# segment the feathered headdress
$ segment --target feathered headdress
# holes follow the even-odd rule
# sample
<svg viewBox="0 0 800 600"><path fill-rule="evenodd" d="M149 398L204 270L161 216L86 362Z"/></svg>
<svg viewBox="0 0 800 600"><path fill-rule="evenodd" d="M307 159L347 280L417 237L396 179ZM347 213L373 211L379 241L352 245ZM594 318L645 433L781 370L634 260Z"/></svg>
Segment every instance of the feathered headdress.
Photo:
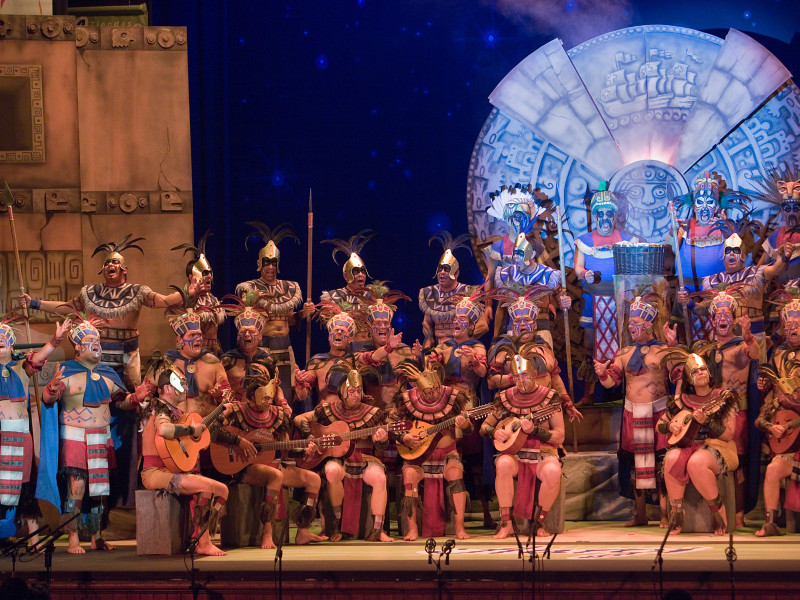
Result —
<svg viewBox="0 0 800 600"><path fill-rule="evenodd" d="M349 257L343 266L343 275L347 283L351 283L354 277L352 271L356 268L363 269L367 277L370 277L366 267L359 255L366 243L372 239L377 234L367 229L359 232L347 240L337 239L330 239L322 240L322 243L327 243L334 246L332 253L333 260L338 266L337 255L340 252Z"/></svg>
<svg viewBox="0 0 800 600"><path fill-rule="evenodd" d="M467 250L472 256L472 249L470 244L471 236L469 233L462 234L454 238L448 231L442 231L438 232L428 240L429 247L433 241L438 242L442 247L444 251L437 264L437 270L434 276L434 279L442 266L449 266L448 277L454 281L459 270L459 264L454 255L455 250L463 248Z"/></svg>
<svg viewBox="0 0 800 600"><path fill-rule="evenodd" d="M298 244L300 243L298 238L286 223L279 224L274 230L270 229L265 223L258 221L253 221L245 223L256 229L258 237L263 241L265 245L259 252L257 268L260 270L264 265L265 260L276 260L276 273L279 269L280 253L277 246L281 241L287 238L291 238ZM245 243L245 247L248 251L248 241L253 235L246 236Z"/></svg>
<svg viewBox="0 0 800 600"><path fill-rule="evenodd" d="M6 339L8 346L14 346L16 342L16 328L14 324L25 320L25 317L17 312L16 310L12 310L3 315L0 321L0 339Z"/></svg>
<svg viewBox="0 0 800 600"><path fill-rule="evenodd" d="M422 389L427 389L441 385L444 380L444 369L441 364L430 362L426 364L425 368L421 370L416 362L409 359L405 359L395 366L395 371L398 375L402 375L405 379L413 383L414 387Z"/></svg>
<svg viewBox="0 0 800 600"><path fill-rule="evenodd" d="M759 376L766 378L770 383L786 396L791 396L794 391L798 388L797 375L800 375L797 371L800 367L800 362L793 359L789 360L781 361L777 367L770 364L762 364L758 366Z"/></svg>
<svg viewBox="0 0 800 600"><path fill-rule="evenodd" d="M196 279L202 279L205 272L212 273L212 269L206 257L206 243L212 234L210 230L207 230L200 239L196 246L188 243L181 244L170 249L172 250L183 250L183 254L190 252L194 254L194 260L189 261L186 267L186 273L187 277L192 277Z"/></svg>
<svg viewBox="0 0 800 600"><path fill-rule="evenodd" d="M234 295L226 295L221 299L231 302L226 304L221 305L226 314L233 317L235 326L237 330L246 326L255 326L261 333L268 319L268 311L259 304L259 300L266 295L254 290L250 290L241 298Z"/></svg>
<svg viewBox="0 0 800 600"><path fill-rule="evenodd" d="M381 376L375 367L364 365L354 366L347 361L338 361L328 370L328 379L334 372L343 376L338 386L338 392L342 398L345 396L348 387L360 387L363 391L365 381L373 385L379 385L381 380Z"/></svg>
<svg viewBox="0 0 800 600"><path fill-rule="evenodd" d="M107 254L104 260L104 264L110 260L118 260L122 269L128 269L124 258L121 253L125 250L131 248L137 249L144 254L143 249L136 243L146 239L142 237L130 239L133 234L129 233L118 242L111 242L102 244L96 247L92 254L92 257L101 252L106 252ZM102 273L102 268L98 273Z"/></svg>
<svg viewBox="0 0 800 600"><path fill-rule="evenodd" d="M410 298L398 290L391 289L387 286L387 282L378 280L366 286L374 298L369 300L365 309L367 322L371 323L376 319L388 319L390 322L396 310L396 303L401 300L410 300Z"/></svg>

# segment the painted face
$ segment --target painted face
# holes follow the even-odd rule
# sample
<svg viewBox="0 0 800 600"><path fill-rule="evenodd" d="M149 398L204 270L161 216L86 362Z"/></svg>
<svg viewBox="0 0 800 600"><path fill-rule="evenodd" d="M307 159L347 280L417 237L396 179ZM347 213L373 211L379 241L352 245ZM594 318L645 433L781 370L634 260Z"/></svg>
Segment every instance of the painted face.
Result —
<svg viewBox="0 0 800 600"><path fill-rule="evenodd" d="M470 322L468 317L464 315L456 315L453 319L453 332L454 338L462 339L467 339L470 334Z"/></svg>
<svg viewBox="0 0 800 600"><path fill-rule="evenodd" d="M342 326L334 326L329 333L329 342L331 350L347 350L350 342L350 337L346 328Z"/></svg>
<svg viewBox="0 0 800 600"><path fill-rule="evenodd" d="M361 402L363 394L363 391L361 387L353 387L348 385L346 386L345 403L349 406L355 406Z"/></svg>
<svg viewBox="0 0 800 600"><path fill-rule="evenodd" d="M262 258L262 265L260 270L261 274L261 277L264 281L271 282L275 281L276 279L278 268L278 263L277 259L273 258Z"/></svg>
<svg viewBox="0 0 800 600"><path fill-rule="evenodd" d="M108 258L103 265L103 275L107 285L117 285L125 281L127 270L121 266L121 262L116 258Z"/></svg>
<svg viewBox="0 0 800 600"><path fill-rule="evenodd" d="M530 374L526 371L521 371L511 376L517 388L524 393L530 392L534 389L535 383Z"/></svg>
<svg viewBox="0 0 800 600"><path fill-rule="evenodd" d="M210 294L213 281L213 271L204 271L201 279L198 285L198 292L201 294Z"/></svg>
<svg viewBox="0 0 800 600"><path fill-rule="evenodd" d="M535 332L537 329L536 321L529 314L523 314L522 316L516 317L512 320L512 331L515 336L519 336L525 333Z"/></svg>
<svg viewBox="0 0 800 600"><path fill-rule="evenodd" d="M353 267L352 272L353 280L349 287L353 289L359 290L364 288L366 281L366 269L361 267Z"/></svg>
<svg viewBox="0 0 800 600"><path fill-rule="evenodd" d="M793 317L786 320L784 324L784 333L787 343L792 347L796 347L800 346L800 318Z"/></svg>
<svg viewBox="0 0 800 600"><path fill-rule="evenodd" d="M0 335L0 359L4 364L10 360L11 354L13 347L8 338Z"/></svg>
<svg viewBox="0 0 800 600"><path fill-rule="evenodd" d="M730 308L725 307L721 307L716 310L713 320L714 329L718 337L726 337L732 334L733 320L734 318Z"/></svg>
<svg viewBox="0 0 800 600"><path fill-rule="evenodd" d="M445 264L441 264L438 268L436 273L437 283L441 286L448 287L454 284L458 276L458 271L454 274L454 278L451 279L450 275L451 271L451 265Z"/></svg>
<svg viewBox="0 0 800 600"><path fill-rule="evenodd" d="M602 209L595 210L593 214L593 219L596 225L597 232L602 236L608 236L612 234L616 218L616 211L610 208Z"/></svg>
<svg viewBox="0 0 800 600"><path fill-rule="evenodd" d="M85 335L76 347L76 355L80 358L88 358L94 360L100 360L101 356L101 345L98 337L91 335Z"/></svg>
<svg viewBox="0 0 800 600"><path fill-rule="evenodd" d="M373 340L375 344L381 346L385 344L391 330L391 324L389 319L375 318L372 323L371 328Z"/></svg>
<svg viewBox="0 0 800 600"><path fill-rule="evenodd" d="M781 211L785 220L786 227L791 229L792 228L797 227L800 220L800 202L793 200L785 201L781 204Z"/></svg>
<svg viewBox="0 0 800 600"><path fill-rule="evenodd" d="M237 345L239 349L246 353L250 353L257 348L261 340L261 335L255 325L247 325L239 328L237 338Z"/></svg>
<svg viewBox="0 0 800 600"><path fill-rule="evenodd" d="M420 394L427 402L432 402L438 399L441 395L442 387L442 383L433 383L431 385L419 388Z"/></svg>
<svg viewBox="0 0 800 600"><path fill-rule="evenodd" d="M629 331L634 342L639 343L644 343L648 340L652 331L652 323L640 317L631 317L628 324Z"/></svg>
<svg viewBox="0 0 800 600"><path fill-rule="evenodd" d="M710 224L711 220L715 213L717 208L717 202L714 196L709 194L704 190L700 190L694 197L694 212L697 223L702 226L706 226Z"/></svg>
<svg viewBox="0 0 800 600"><path fill-rule="evenodd" d="M735 247L726 247L724 251L724 264L727 272L736 271L744 266L744 257L741 248Z"/></svg>
<svg viewBox="0 0 800 600"><path fill-rule="evenodd" d="M201 332L197 330L190 330L183 335L178 341L178 349L183 356L190 358L194 358L200 355L202 351L203 341Z"/></svg>
<svg viewBox="0 0 800 600"><path fill-rule="evenodd" d="M701 365L692 370L689 374L690 382L696 387L701 386L708 386L710 381L710 374L707 366Z"/></svg>

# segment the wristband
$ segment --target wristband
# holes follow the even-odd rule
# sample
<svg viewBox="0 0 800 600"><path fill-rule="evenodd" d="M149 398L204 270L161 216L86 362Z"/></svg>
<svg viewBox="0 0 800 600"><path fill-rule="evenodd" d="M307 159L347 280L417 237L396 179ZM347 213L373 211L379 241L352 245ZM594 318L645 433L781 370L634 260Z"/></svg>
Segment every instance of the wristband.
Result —
<svg viewBox="0 0 800 600"><path fill-rule="evenodd" d="M743 341L745 341L745 342L748 346L752 344L754 342L755 338L753 335L751 335Z"/></svg>
<svg viewBox="0 0 800 600"><path fill-rule="evenodd" d="M57 348L61 345L63 338L58 338L54 336L49 340L48 344L50 344L53 348Z"/></svg>
<svg viewBox="0 0 800 600"><path fill-rule="evenodd" d="M493 439L494 432L496 431L496 426L491 426L484 424L481 428L480 434L485 438L489 439Z"/></svg>
<svg viewBox="0 0 800 600"><path fill-rule="evenodd" d="M174 425L174 437L190 436L194 434L194 427L185 425Z"/></svg>
<svg viewBox="0 0 800 600"><path fill-rule="evenodd" d="M782 262L786 263L790 262L790 257L788 257L784 254L781 254L780 258Z"/></svg>
<svg viewBox="0 0 800 600"><path fill-rule="evenodd" d="M40 310L41 306L41 300L32 298L29 302L30 309L31 308L36 310Z"/></svg>

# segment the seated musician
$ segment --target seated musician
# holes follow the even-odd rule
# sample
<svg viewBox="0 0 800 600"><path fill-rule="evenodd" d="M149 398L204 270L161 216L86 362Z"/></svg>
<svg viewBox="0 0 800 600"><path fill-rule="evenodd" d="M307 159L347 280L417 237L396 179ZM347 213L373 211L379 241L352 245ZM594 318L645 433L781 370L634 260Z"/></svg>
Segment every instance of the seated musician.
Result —
<svg viewBox="0 0 800 600"><path fill-rule="evenodd" d="M219 556L227 554L211 542L209 532L228 496L228 488L222 483L195 473L185 472L174 473L167 469L156 448L156 436L172 439L188 435L197 436L205 430L205 424L185 425L178 424L179 417L186 411L186 393L188 385L185 377L172 365L161 370L156 380L158 396L151 405L152 412L147 419L142 435L143 469L141 475L145 488L152 490L165 489L171 493L182 495L197 495L192 517L194 527L192 536L199 539L196 550L198 554Z"/></svg>
<svg viewBox="0 0 800 600"><path fill-rule="evenodd" d="M736 395L731 392L712 387L709 368L701 356L675 348L670 351L671 356L679 352L687 353L681 378L681 394L668 401L666 411L657 424L658 433L676 435L682 431L681 425L673 418L683 409L691 411L694 427L689 428L686 435L693 436L686 447L673 446L667 450L664 461L664 478L672 511L671 526L673 533L680 533L684 515L683 501L686 484L691 481L699 493L706 501L711 511L714 533L718 535L725 534L727 527L727 516L719 492L716 477L721 473L735 470L739 466L734 435L738 408Z"/></svg>
<svg viewBox="0 0 800 600"><path fill-rule="evenodd" d="M800 345L800 300L794 299L786 304L781 311L785 340L773 353L772 364L760 366L759 387L765 393L764 402L755 424L765 435L769 436L771 446L776 446L776 441L781 441L787 432L787 420L800 419L800 388L799 383L800 365L795 357ZM780 491L781 482L786 478L785 510L800 511L800 480L796 477L800 467L800 450L796 440L794 444L785 444L777 450L771 449L772 458L766 469L763 488L765 511L765 524L755 535L761 537L781 535L781 531L775 521L779 513Z"/></svg>
<svg viewBox="0 0 800 600"><path fill-rule="evenodd" d="M342 534L358 536L363 483L372 487L371 510L374 516L373 528L366 534L366 541L393 542L392 538L383 531L387 499L387 490L384 466L375 456L375 450L384 447L388 442L388 432L382 425L387 418L384 410L371 405L372 399L363 394L363 379L360 370L348 368L344 362L331 367L331 371L347 371L338 388L339 399L321 403L311 412L299 416L295 423L306 438L313 438L310 422L328 426L339 421L346 422L351 432L363 429L379 427L372 435L361 439L355 439L352 453L343 460L338 458L328 458L323 465L329 499L333 508L334 518L330 539L333 543L342 540ZM315 443L311 441L306 451L308 457L319 451Z"/></svg>
<svg viewBox="0 0 800 600"><path fill-rule="evenodd" d="M521 349L521 354L515 356L511 366L515 385L496 393L494 404L494 412L487 417L480 429L481 435L500 444L508 442L513 432L497 425L507 417L520 418L518 434L526 437L523 446L513 454L500 453L495 462L496 472L495 482L502 523L493 537L500 540L511 534L515 526L511 516L511 508L513 503L515 517L532 520L532 526L537 535L549 535L542 525L559 492L561 476L561 467L558 455L558 447L564 441L565 431L563 416L559 408L540 424L529 418L549 406L558 406L560 401L556 390L536 384L536 368L532 361L522 357L532 355L528 344ZM534 512L535 491L537 478L541 483L538 493L538 503ZM517 478L517 491L515 499L514 484Z"/></svg>
<svg viewBox="0 0 800 600"><path fill-rule="evenodd" d="M416 419L432 425L453 419L453 424L426 442L432 445L430 457L425 457L426 452L414 463L406 461L402 470L405 493L401 505L401 515L407 519L408 531L404 539L410 542L418 538L417 511L422 508L422 535L427 538L444 535L445 525L443 480L447 480L455 511L455 534L458 539L469 538L464 526L464 519L467 494L463 479L463 468L455 439L468 435L473 429L472 423L462 412L466 406L467 398L459 389L442 385L443 373L440 365L420 371L412 361L404 361L395 368L413 383L411 388L398 394L390 416L391 421ZM399 441L409 450L420 449L425 443L418 433L405 433ZM420 504L418 488L424 476L425 483L424 503Z"/></svg>

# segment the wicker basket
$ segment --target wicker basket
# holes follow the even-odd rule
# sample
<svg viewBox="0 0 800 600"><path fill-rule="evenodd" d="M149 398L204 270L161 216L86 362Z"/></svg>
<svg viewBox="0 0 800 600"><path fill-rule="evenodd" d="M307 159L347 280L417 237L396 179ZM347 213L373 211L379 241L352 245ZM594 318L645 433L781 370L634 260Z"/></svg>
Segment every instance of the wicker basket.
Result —
<svg viewBox="0 0 800 600"><path fill-rule="evenodd" d="M615 274L620 275L664 275L664 265L665 245L659 244L620 242L613 244L613 251Z"/></svg>

